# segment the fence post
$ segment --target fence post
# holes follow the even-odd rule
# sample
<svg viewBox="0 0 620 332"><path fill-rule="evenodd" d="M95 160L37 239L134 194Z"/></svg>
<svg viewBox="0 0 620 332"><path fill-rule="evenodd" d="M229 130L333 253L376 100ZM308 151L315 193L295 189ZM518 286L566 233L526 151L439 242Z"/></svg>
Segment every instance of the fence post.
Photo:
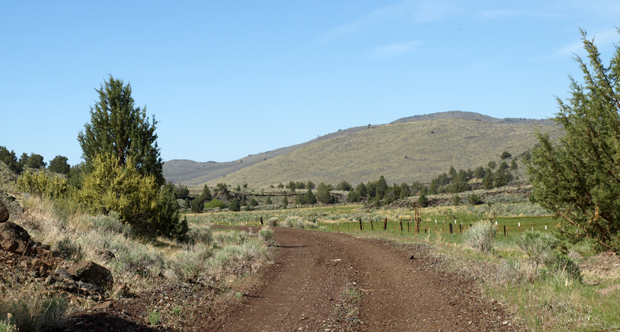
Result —
<svg viewBox="0 0 620 332"><path fill-rule="evenodd" d="M337 223L337 231L340 232L339 227L339 223Z"/></svg>
<svg viewBox="0 0 620 332"><path fill-rule="evenodd" d="M462 226L462 221L459 225L459 230L461 234L463 233Z"/></svg>
<svg viewBox="0 0 620 332"><path fill-rule="evenodd" d="M260 220L260 224L262 227L263 223L263 219L261 215Z"/></svg>
<svg viewBox="0 0 620 332"><path fill-rule="evenodd" d="M402 219L400 219L399 223L400 221L400 231L403 232L403 228Z"/></svg>
<svg viewBox="0 0 620 332"><path fill-rule="evenodd" d="M373 221L372 223L372 218L371 216L369 223L370 221L371 230L374 230Z"/></svg>
<svg viewBox="0 0 620 332"><path fill-rule="evenodd" d="M388 221L386 217L384 220L384 225L383 230L385 231L387 228L387 221Z"/></svg>
<svg viewBox="0 0 620 332"><path fill-rule="evenodd" d="M362 219L360 216L359 223L360 231L363 231Z"/></svg>
<svg viewBox="0 0 620 332"><path fill-rule="evenodd" d="M452 224L451 222L449 225L449 231L451 235L453 233L453 229Z"/></svg>
<svg viewBox="0 0 620 332"><path fill-rule="evenodd" d="M504 233L505 238L507 235L507 228L505 224L503 227Z"/></svg>

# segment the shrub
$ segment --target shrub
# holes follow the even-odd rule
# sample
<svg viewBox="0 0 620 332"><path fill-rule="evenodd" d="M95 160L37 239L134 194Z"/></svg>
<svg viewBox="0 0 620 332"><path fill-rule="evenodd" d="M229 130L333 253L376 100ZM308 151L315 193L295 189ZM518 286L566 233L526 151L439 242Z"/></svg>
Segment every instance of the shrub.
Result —
<svg viewBox="0 0 620 332"><path fill-rule="evenodd" d="M116 211L122 221L130 223L138 235L149 237L161 236L182 239L188 230L186 219L180 221L179 205L173 193L161 190L154 175L142 175L138 173L131 158L127 162L127 166L120 166L116 157L108 154L97 156L94 161L92 171L83 177L83 186L75 195L74 199L80 202L84 209L91 213L101 213L106 214L111 211Z"/></svg>
<svg viewBox="0 0 620 332"><path fill-rule="evenodd" d="M512 156L509 152L505 151L501 154L500 158L503 160L508 159L506 158L511 158Z"/></svg>
<svg viewBox="0 0 620 332"><path fill-rule="evenodd" d="M205 204L204 207L206 209L215 208L219 208L223 209L227 207L225 203L222 201L218 199L212 199L212 200Z"/></svg>
<svg viewBox="0 0 620 332"><path fill-rule="evenodd" d="M470 194L472 195L469 195L467 200L470 205L477 205L481 203L481 201L480 197L475 194Z"/></svg>
<svg viewBox="0 0 620 332"><path fill-rule="evenodd" d="M274 227L278 226L279 219L277 218L279 217L271 217L273 218L269 218L266 222L267 226Z"/></svg>
<svg viewBox="0 0 620 332"><path fill-rule="evenodd" d="M460 205L460 196L457 194L455 194L452 198L452 204L456 206Z"/></svg>
<svg viewBox="0 0 620 332"><path fill-rule="evenodd" d="M310 229L317 229L318 227L318 225L316 223L308 221L302 223L304 224L299 228Z"/></svg>
<svg viewBox="0 0 620 332"><path fill-rule="evenodd" d="M249 205L250 207L254 207L258 205L259 205L259 204L255 197L252 197L250 200Z"/></svg>
<svg viewBox="0 0 620 332"><path fill-rule="evenodd" d="M475 224L466 232L464 241L467 245L473 249L483 253L487 253L492 251L495 238L497 234L496 227L493 225L486 222L479 222Z"/></svg>
<svg viewBox="0 0 620 332"><path fill-rule="evenodd" d="M422 207L427 207L428 205L428 200L426 196L427 195L421 194L418 199L418 204Z"/></svg>
<svg viewBox="0 0 620 332"><path fill-rule="evenodd" d="M515 241L520 249L524 251L528 258L536 268L542 268L543 272L554 274L562 273L574 279L581 279L580 271L577 264L565 254L559 251L560 242L554 236L538 232L527 232Z"/></svg>
<svg viewBox="0 0 620 332"><path fill-rule="evenodd" d="M268 196L265 202L265 204L269 205L273 204L273 203L270 196Z"/></svg>
<svg viewBox="0 0 620 332"><path fill-rule="evenodd" d="M290 216L286 218L285 222L285 226L288 227L292 227L303 228L303 220L301 217L297 216Z"/></svg>
<svg viewBox="0 0 620 332"><path fill-rule="evenodd" d="M203 211L204 207L204 202L201 197L199 197L192 200L191 205L191 211L195 213L200 213Z"/></svg>
<svg viewBox="0 0 620 332"><path fill-rule="evenodd" d="M50 298L36 301L24 299L17 302L10 302L0 301L0 317L7 317L6 321L0 320L0 332L4 326L7 331L40 331L59 330L66 326L67 321L65 317L68 306L63 298Z"/></svg>
<svg viewBox="0 0 620 332"><path fill-rule="evenodd" d="M190 228L188 232L188 239L192 244L203 243L207 245L210 245L213 241L213 235L211 229L207 227L202 227L198 228Z"/></svg>
<svg viewBox="0 0 620 332"><path fill-rule="evenodd" d="M82 246L78 243L68 237L64 237L61 241L57 242L53 248L53 252L57 255L67 260L80 261L84 258L85 252Z"/></svg>
<svg viewBox="0 0 620 332"><path fill-rule="evenodd" d="M17 181L18 187L24 191L41 197L52 198L58 198L67 197L69 193L69 185L67 180L58 176L48 175L42 170L36 173L32 173L31 171L27 170L20 175Z"/></svg>
<svg viewBox="0 0 620 332"><path fill-rule="evenodd" d="M266 227L262 229L261 229L258 234L260 238L267 242L271 240L273 236L273 230L267 227Z"/></svg>
<svg viewBox="0 0 620 332"><path fill-rule="evenodd" d="M51 162L50 160L49 169L50 171L62 174L68 174L70 170L70 166L67 161L68 161L68 158L60 155L57 155Z"/></svg>

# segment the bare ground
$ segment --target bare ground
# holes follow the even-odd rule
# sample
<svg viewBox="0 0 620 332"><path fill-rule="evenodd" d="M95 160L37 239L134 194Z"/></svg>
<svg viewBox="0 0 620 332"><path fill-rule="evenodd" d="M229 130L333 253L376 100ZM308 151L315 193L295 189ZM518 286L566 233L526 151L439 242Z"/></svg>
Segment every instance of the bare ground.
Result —
<svg viewBox="0 0 620 332"><path fill-rule="evenodd" d="M273 262L256 275L248 277L235 291L237 296L231 296L230 290L213 288L199 284L167 284L129 299L106 302L91 310L75 313L67 330L92 331L98 330L119 331L135 330L184 331L434 331L515 331L510 315L493 301L481 298L478 287L471 278L458 274L444 272L440 262L423 245L402 245L380 240L356 238L346 234L301 230L289 228L274 228L274 238L279 245L273 249ZM176 305L184 308L178 315L169 314L163 317L158 326L149 326L147 315L149 311L170 312Z"/></svg>

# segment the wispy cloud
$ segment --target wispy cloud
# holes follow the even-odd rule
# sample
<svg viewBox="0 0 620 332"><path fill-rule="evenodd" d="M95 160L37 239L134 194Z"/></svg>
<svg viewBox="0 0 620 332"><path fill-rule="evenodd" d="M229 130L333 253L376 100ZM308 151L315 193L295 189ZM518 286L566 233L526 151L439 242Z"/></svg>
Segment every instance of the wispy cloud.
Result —
<svg viewBox="0 0 620 332"><path fill-rule="evenodd" d="M403 42L395 43L381 46L376 48L367 55L367 57L372 58L388 58L400 56L414 51L421 43L418 41L405 41Z"/></svg>
<svg viewBox="0 0 620 332"><path fill-rule="evenodd" d="M614 42L616 42L620 39L620 35L617 30L614 29L595 34L588 34L586 37L589 39L594 39L595 45L599 45L602 47L606 46ZM584 50L582 41L578 41L564 46L560 48L545 58L552 58L572 56L574 54L578 54Z"/></svg>
<svg viewBox="0 0 620 332"><path fill-rule="evenodd" d="M440 20L448 17L457 10L454 6L443 4L437 4L434 2L423 2L406 0L395 4L382 7L352 21L328 31L319 37L315 42L322 43L329 42L360 30L369 25L383 21L397 19L405 19L417 22L424 22Z"/></svg>

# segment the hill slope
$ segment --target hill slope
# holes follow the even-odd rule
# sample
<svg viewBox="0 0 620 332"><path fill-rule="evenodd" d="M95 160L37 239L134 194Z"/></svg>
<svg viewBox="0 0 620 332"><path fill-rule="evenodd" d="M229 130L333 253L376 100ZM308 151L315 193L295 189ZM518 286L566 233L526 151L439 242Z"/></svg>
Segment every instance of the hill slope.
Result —
<svg viewBox="0 0 620 332"><path fill-rule="evenodd" d="M212 161L204 162L198 162L190 160L171 160L164 163L163 170L164 176L167 181L189 185L198 185L212 180L217 179L242 169L291 152L308 145L325 141L334 138L341 137L356 133L366 129L379 127L378 126L365 126L355 127L328 134L307 142L286 147L249 156L229 162L216 162ZM402 118L392 122L391 124L455 118L481 121L489 123L552 125L554 121L548 120L538 120L513 118L499 119L473 112L449 111Z"/></svg>
<svg viewBox="0 0 620 332"><path fill-rule="evenodd" d="M411 182L415 180L425 182L448 170L451 165L460 170L487 164L491 160L498 160L501 153L505 150L517 156L533 146L537 142L534 133L537 126L542 132L550 132L552 137L559 137L562 132L558 126L539 126L531 124L501 124L476 120L456 119L444 119L398 123L375 127L344 136L318 142L298 148L286 154L270 159L208 182L210 186L220 182L231 184L247 183L251 186L265 186L292 181L309 181L336 184L344 180L353 184L375 180L381 175L385 176L389 183Z"/></svg>

